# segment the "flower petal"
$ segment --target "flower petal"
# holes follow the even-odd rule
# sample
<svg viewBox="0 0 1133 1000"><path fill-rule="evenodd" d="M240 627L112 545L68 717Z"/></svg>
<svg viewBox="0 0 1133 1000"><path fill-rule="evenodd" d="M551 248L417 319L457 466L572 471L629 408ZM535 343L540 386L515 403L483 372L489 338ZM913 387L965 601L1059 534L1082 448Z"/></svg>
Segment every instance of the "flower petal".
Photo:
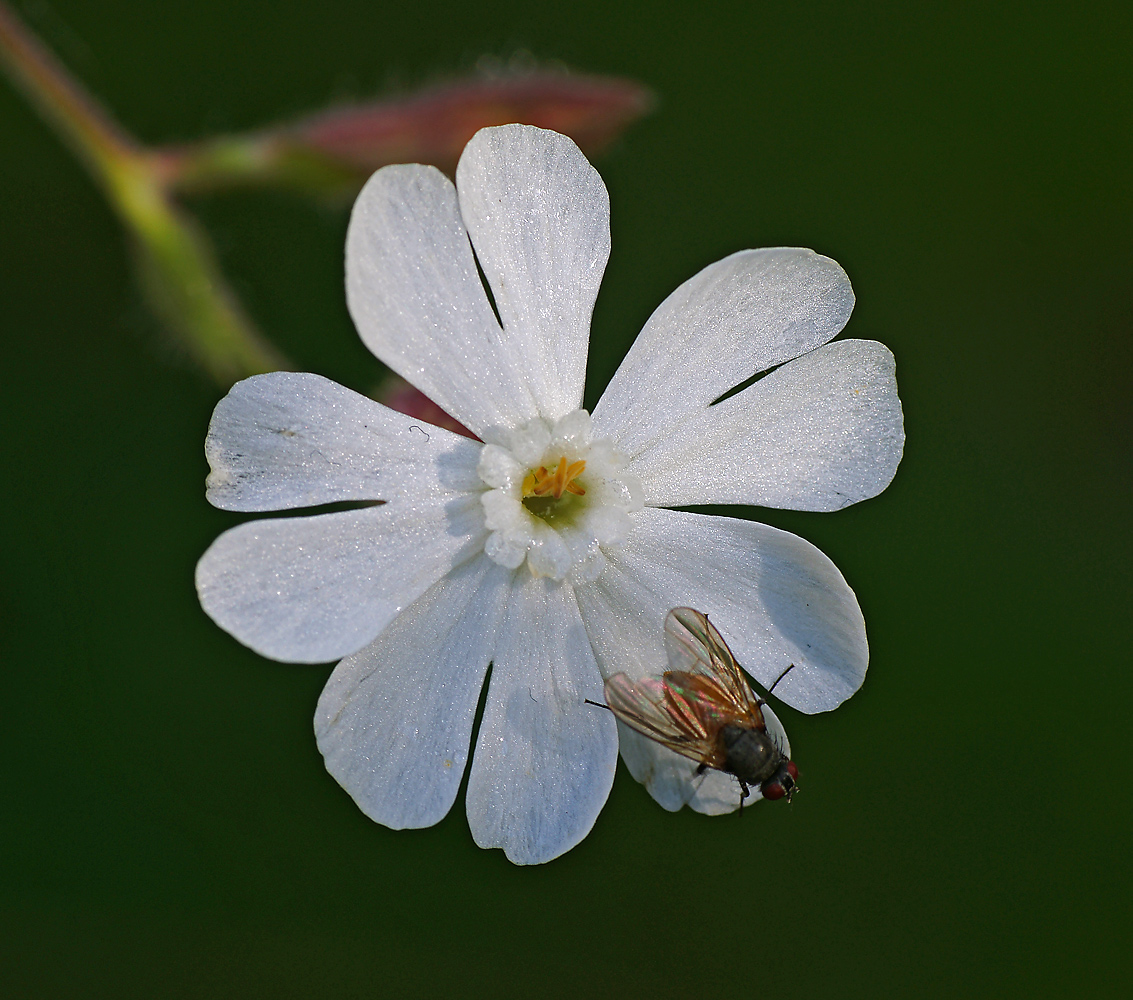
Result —
<svg viewBox="0 0 1133 1000"><path fill-rule="evenodd" d="M479 494L467 494L450 499L434 496L408 498L363 509L313 516L252 521L223 533L198 562L196 578L200 603L217 624L263 656L290 662L326 662L355 652L369 643L398 614L441 577L482 548L485 531Z"/></svg>
<svg viewBox="0 0 1133 1000"><path fill-rule="evenodd" d="M587 698L600 702L604 700L601 678L571 588L521 571L515 578L507 616L496 649L484 716L479 732L467 793L468 820L474 839L482 848L501 847L515 864L534 864L549 861L579 843L592 827L612 785L617 760L617 732L612 714L585 702Z"/></svg>
<svg viewBox="0 0 1133 1000"><path fill-rule="evenodd" d="M430 827L446 815L456 797L469 752L475 709L506 606L511 574L483 556L464 564L434 585L395 619L373 643L339 663L322 691L315 717L315 732L328 769L368 817L393 829Z"/></svg>
<svg viewBox="0 0 1133 1000"><path fill-rule="evenodd" d="M575 587L593 649L604 675L620 671L634 678L666 669L662 624L669 608L686 604L708 614L746 671L766 687L790 664L796 664L775 689L776 698L808 714L832 709L856 691L865 677L868 655L863 616L852 591L832 562L814 546L795 535L756 522L677 511L648 508L633 515L634 530L624 547L607 549L608 566L595 583Z"/></svg>
<svg viewBox="0 0 1133 1000"><path fill-rule="evenodd" d="M698 780L694 779L691 783L691 793L687 805L695 811L708 815L720 815L733 812L740 808L741 798L744 806L750 806L764 798L758 786L749 786L747 798L743 798L742 789L737 778L724 772L710 769Z"/></svg>
<svg viewBox="0 0 1133 1000"><path fill-rule="evenodd" d="M780 751L789 759L791 758L791 747L783 724L769 704L764 703L762 711L768 733Z"/></svg>
<svg viewBox="0 0 1133 1000"><path fill-rule="evenodd" d="M384 167L370 178L355 203L346 239L347 303L361 338L376 356L452 416L482 438L494 428L522 423L538 415L522 358L504 338L480 280L451 182L433 167L412 164Z"/></svg>
<svg viewBox="0 0 1133 1000"><path fill-rule="evenodd" d="M827 344L778 368L742 392L685 419L671 433L635 457L626 468L640 477L648 505L663 506L709 503L745 503L812 511L836 510L880 493L891 482L903 451L904 429L891 352L876 341L845 340Z"/></svg>
<svg viewBox="0 0 1133 1000"><path fill-rule="evenodd" d="M242 511L279 510L341 501L409 498L483 488L475 469L481 445L463 437L392 410L320 376L307 373L278 372L252 377L236 384L215 409L204 448L212 470L207 482L207 499L218 508Z"/></svg>
<svg viewBox="0 0 1133 1000"><path fill-rule="evenodd" d="M461 212L479 260L493 293L509 350L522 359L542 416L551 421L581 407L591 315L610 250L609 201L603 181L569 137L523 124L481 129L468 143L455 173Z"/></svg>
<svg viewBox="0 0 1133 1000"><path fill-rule="evenodd" d="M833 338L847 323L855 301L849 280L837 262L800 247L741 251L710 265L676 289L652 314L594 410L595 436L613 438L621 451L633 459L676 431L680 423L752 376L805 353Z"/></svg>
<svg viewBox="0 0 1133 1000"><path fill-rule="evenodd" d="M618 726L620 754L630 773L636 781L645 786L653 798L667 811L676 811L686 805L695 793L700 780L709 780L707 771L702 778L696 774L697 763L670 750L619 722Z"/></svg>

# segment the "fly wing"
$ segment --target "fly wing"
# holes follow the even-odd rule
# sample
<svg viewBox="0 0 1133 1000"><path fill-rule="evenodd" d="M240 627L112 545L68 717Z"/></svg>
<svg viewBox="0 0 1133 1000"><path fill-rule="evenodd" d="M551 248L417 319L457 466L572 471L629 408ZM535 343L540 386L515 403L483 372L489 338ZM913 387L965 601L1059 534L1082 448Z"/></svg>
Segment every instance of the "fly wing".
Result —
<svg viewBox="0 0 1133 1000"><path fill-rule="evenodd" d="M616 717L637 732L684 756L713 767L719 767L722 762L714 741L715 731L710 731L693 704L663 681L650 676L634 682L622 672L605 680L607 704Z"/></svg>
<svg viewBox="0 0 1133 1000"><path fill-rule="evenodd" d="M734 723L742 725L763 727L763 720L758 704L754 708L754 713L735 701L732 692L715 678L702 673L667 671L661 680L666 692L666 705L672 713L696 720L696 725L705 732L708 741L714 744L720 729L727 724Z"/></svg>
<svg viewBox="0 0 1133 1000"><path fill-rule="evenodd" d="M720 634L703 613L688 607L680 607L669 610L665 624L665 646L673 674L703 675L710 679L723 694L733 708L733 714L748 718L762 728L763 720L760 705L738 663Z"/></svg>

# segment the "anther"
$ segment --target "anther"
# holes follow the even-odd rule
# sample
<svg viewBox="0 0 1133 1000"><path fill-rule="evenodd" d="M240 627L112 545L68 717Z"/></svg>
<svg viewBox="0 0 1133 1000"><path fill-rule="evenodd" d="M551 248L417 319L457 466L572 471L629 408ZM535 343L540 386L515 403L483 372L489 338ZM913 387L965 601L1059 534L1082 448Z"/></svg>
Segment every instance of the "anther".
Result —
<svg viewBox="0 0 1133 1000"><path fill-rule="evenodd" d="M550 496L557 500L561 498L565 491L580 496L585 495L585 489L573 481L585 470L586 461L580 460L568 465L566 457L562 456L554 472L550 472L545 465L528 473L522 484L522 493L524 498L535 496L540 497Z"/></svg>

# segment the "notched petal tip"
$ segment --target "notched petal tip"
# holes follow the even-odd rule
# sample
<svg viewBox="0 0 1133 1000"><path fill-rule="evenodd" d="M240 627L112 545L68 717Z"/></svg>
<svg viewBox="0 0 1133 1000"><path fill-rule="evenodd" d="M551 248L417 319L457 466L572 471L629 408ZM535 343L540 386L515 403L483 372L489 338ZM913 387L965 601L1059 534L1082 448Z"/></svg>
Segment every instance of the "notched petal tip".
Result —
<svg viewBox="0 0 1133 1000"><path fill-rule="evenodd" d="M485 278L492 290L502 328L500 339L519 363L542 416L552 421L581 407L591 315L609 252L609 198L602 180L569 137L531 126L509 125L481 129L468 144L457 167L456 180L461 212Z"/></svg>
<svg viewBox="0 0 1133 1000"><path fill-rule="evenodd" d="M228 468L221 464L221 456L217 455L211 470L206 477L205 484L205 490L206 500L214 506L224 509L226 495L232 492L237 482L237 477L232 469Z"/></svg>

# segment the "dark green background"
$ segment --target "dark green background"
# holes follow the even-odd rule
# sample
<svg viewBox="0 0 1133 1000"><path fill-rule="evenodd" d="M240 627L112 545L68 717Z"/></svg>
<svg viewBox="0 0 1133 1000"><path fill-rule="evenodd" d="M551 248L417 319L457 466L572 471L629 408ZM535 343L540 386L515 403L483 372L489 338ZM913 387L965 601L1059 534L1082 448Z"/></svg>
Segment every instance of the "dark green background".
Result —
<svg viewBox="0 0 1133 1000"><path fill-rule="evenodd" d="M837 514L753 513L811 539L834 559L858 594L868 622L873 661L864 689L835 713L813 717L782 710L804 778L796 803L717 819L663 812L623 770L590 838L556 863L524 870L472 845L461 805L436 829L396 833L369 823L323 769L310 726L326 668L272 664L243 649L203 616L191 587L194 561L219 531L239 520L204 503L202 438L218 393L168 346L138 296L117 223L86 176L10 87L0 83L0 306L4 342L3 861L0 985L8 996L376 996L397 993L558 997L577 993L687 997L1121 996L1128 987L1130 774L1127 504L1130 495L1131 157L1130 17L1117 5L780 3L658 4L154 2L60 0L18 6L51 45L145 142L187 139L431 79L522 48L585 70L632 75L656 89L658 109L597 163L612 195L613 252L594 320L590 404L654 306L699 267L745 246L807 245L847 268L859 299L847 335L880 339L895 351L909 441L896 481L881 497ZM342 300L343 215L284 194L242 193L194 201L252 315L303 366L366 390L379 370L354 337Z"/></svg>

